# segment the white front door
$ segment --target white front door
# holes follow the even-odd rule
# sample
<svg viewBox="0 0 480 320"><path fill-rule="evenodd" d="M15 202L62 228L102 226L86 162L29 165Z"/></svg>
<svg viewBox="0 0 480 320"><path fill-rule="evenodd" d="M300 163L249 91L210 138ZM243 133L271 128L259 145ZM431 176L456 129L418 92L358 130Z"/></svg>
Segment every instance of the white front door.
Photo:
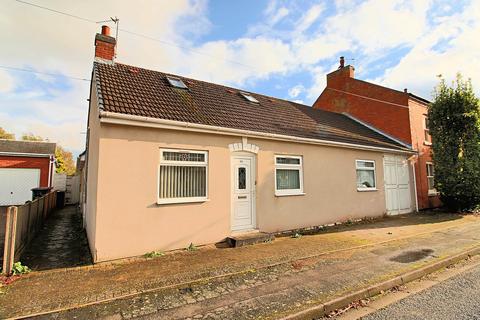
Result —
<svg viewBox="0 0 480 320"><path fill-rule="evenodd" d="M393 215L411 212L412 210L412 205L411 196L409 166L407 158L403 156L385 155L384 161L385 188L387 212L389 215Z"/></svg>
<svg viewBox="0 0 480 320"><path fill-rule="evenodd" d="M255 160L254 156L233 156L232 159L232 216L231 227L232 231L251 230L256 227L255 222Z"/></svg>
<svg viewBox="0 0 480 320"><path fill-rule="evenodd" d="M32 199L32 188L39 187L40 179L40 169L16 168L0 168L0 206L15 205L19 205L23 204L27 201Z"/></svg>

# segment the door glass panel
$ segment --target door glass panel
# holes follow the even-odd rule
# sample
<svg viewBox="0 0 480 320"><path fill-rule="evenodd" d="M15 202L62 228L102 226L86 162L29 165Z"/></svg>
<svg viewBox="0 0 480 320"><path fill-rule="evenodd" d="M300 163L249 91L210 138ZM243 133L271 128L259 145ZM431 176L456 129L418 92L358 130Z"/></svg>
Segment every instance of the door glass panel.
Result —
<svg viewBox="0 0 480 320"><path fill-rule="evenodd" d="M238 189L241 190L245 190L246 188L246 168L244 167L239 167L238 170Z"/></svg>

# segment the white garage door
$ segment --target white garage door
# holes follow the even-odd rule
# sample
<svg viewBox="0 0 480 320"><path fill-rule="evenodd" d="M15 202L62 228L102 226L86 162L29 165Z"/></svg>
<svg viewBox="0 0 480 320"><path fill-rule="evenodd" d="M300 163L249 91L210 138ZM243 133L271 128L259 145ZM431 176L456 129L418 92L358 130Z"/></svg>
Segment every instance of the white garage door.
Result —
<svg viewBox="0 0 480 320"><path fill-rule="evenodd" d="M19 205L24 203L27 201L32 199L32 188L39 187L40 177L40 169L7 168L0 168L0 206L13 205Z"/></svg>
<svg viewBox="0 0 480 320"><path fill-rule="evenodd" d="M411 212L412 210L412 205L411 196L409 166L407 158L403 156L385 155L384 158L384 164L385 186L386 200L387 212L389 215L393 215Z"/></svg>

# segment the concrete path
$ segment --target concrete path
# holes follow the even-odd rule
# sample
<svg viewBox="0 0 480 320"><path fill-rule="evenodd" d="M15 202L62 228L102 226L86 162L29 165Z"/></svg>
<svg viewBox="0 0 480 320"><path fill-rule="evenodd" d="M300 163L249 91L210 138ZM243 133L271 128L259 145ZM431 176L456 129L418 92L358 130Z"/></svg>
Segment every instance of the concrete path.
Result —
<svg viewBox="0 0 480 320"><path fill-rule="evenodd" d="M82 226L82 219L80 214L75 206L67 206L52 213L45 222L40 232L32 241L29 246L23 254L21 260L23 264L28 266L33 270L42 270L72 267L91 264L91 258L85 233Z"/></svg>
<svg viewBox="0 0 480 320"><path fill-rule="evenodd" d="M52 272L32 273L9 286L7 293L0 297L0 317L27 315L39 312L58 310L58 312L40 317L47 319L95 318L126 319L140 316L155 319L275 319L307 308L422 266L467 249L479 245L480 218L474 216L444 215L412 215L382 219L373 223L334 228L333 232L329 232L298 238L280 238L271 243L234 249L217 249L212 246L192 252L182 251L151 260L139 259L131 262ZM29 295L30 301L27 305L15 297Z"/></svg>

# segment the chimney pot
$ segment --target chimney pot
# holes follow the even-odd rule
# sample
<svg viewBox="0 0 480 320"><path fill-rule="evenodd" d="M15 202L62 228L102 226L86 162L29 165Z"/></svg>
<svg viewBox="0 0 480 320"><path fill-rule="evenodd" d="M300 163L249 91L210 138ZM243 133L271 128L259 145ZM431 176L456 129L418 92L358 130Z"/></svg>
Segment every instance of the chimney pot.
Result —
<svg viewBox="0 0 480 320"><path fill-rule="evenodd" d="M345 64L345 60L343 56L341 56L340 59L340 64L339 68L344 68Z"/></svg>
<svg viewBox="0 0 480 320"><path fill-rule="evenodd" d="M102 25L101 30L101 34L106 36L110 36L110 27L106 25Z"/></svg>
<svg viewBox="0 0 480 320"><path fill-rule="evenodd" d="M408 93L408 89L406 88L404 88L404 93Z"/></svg>

